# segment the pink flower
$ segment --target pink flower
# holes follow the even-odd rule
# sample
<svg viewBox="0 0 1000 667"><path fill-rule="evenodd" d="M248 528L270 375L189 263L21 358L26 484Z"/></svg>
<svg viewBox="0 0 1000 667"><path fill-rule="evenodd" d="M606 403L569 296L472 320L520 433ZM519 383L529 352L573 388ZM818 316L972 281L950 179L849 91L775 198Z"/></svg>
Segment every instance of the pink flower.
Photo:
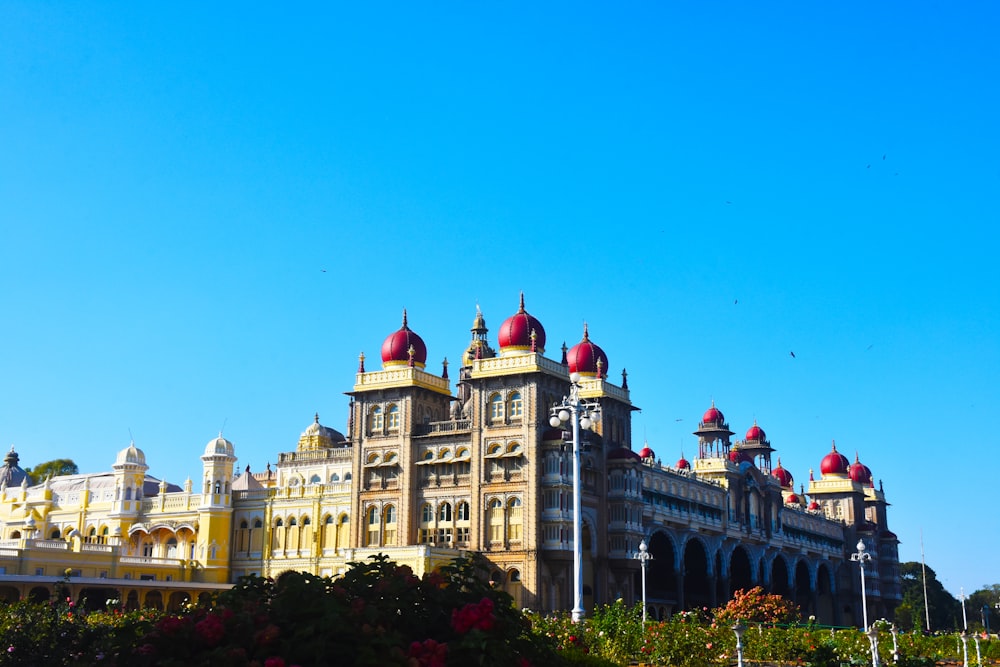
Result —
<svg viewBox="0 0 1000 667"><path fill-rule="evenodd" d="M452 614L452 627L457 633L462 634L474 629L486 631L491 630L496 620L493 613L494 607L493 601L484 597L479 603L466 605L459 610L454 610Z"/></svg>
<svg viewBox="0 0 1000 667"><path fill-rule="evenodd" d="M225 632L221 619L217 616L213 614L207 616L202 620L195 624L195 633L209 646L215 646L223 639Z"/></svg>

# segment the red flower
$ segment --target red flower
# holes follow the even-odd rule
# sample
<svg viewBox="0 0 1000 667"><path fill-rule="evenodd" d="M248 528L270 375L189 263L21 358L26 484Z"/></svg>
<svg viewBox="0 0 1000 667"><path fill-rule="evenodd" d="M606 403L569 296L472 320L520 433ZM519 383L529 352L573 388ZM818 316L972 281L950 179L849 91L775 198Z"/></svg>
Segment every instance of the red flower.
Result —
<svg viewBox="0 0 1000 667"><path fill-rule="evenodd" d="M164 636L171 637L180 633L188 624L187 619L175 616L166 616L157 623L157 628Z"/></svg>
<svg viewBox="0 0 1000 667"><path fill-rule="evenodd" d="M432 639L428 639L423 642L415 642L411 643L407 656L411 659L410 663L422 667L446 667L447 649L447 643L439 643ZM412 660L416 660L415 664Z"/></svg>
<svg viewBox="0 0 1000 667"><path fill-rule="evenodd" d="M494 605L493 601L484 597L478 604L466 604L462 609L453 611L451 624L456 633L463 634L474 629L486 631L491 630L496 620L493 613Z"/></svg>
<svg viewBox="0 0 1000 667"><path fill-rule="evenodd" d="M195 632L201 638L203 642L209 646L215 646L223 639L225 632L221 619L217 616L213 614L207 616L202 620L195 624Z"/></svg>

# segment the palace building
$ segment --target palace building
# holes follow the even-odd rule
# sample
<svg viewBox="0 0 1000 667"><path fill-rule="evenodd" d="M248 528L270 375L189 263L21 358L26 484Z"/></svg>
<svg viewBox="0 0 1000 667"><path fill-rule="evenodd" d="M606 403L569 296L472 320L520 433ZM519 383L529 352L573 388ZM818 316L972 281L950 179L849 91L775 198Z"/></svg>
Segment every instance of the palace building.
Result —
<svg viewBox="0 0 1000 667"><path fill-rule="evenodd" d="M494 350L483 314L477 311L454 386L445 360L438 375L427 368L427 345L406 321L382 342L380 367L369 370L362 354L350 396L346 434L321 424L318 414L301 435L294 450L278 453L276 465L256 474L247 466L237 475L235 446L220 435L204 447L200 477L179 487L148 476L144 453L133 444L119 452L110 472L30 480L12 447L0 472L0 599L46 598L68 570L71 591L96 606L112 599L125 606L173 607L229 586L244 574L275 576L289 569L336 577L352 563L381 552L422 574L466 552L480 552L489 561L493 583L510 593L518 606L549 612L573 607L574 571L573 455L571 433L549 425L552 410L569 393L572 373L581 399L600 407L591 427L582 433L581 508L584 609L623 598L628 604L641 600L638 544L648 544L647 606L660 619L677 610L723 604L735 591L758 585L796 601L805 615L833 625L861 623L860 567L850 559L860 539L873 558L865 564L869 615L889 617L901 599L897 538L887 527L887 500L857 455L853 464L833 445L799 491L756 421L739 440L714 402L701 418L696 432L698 457L665 465L648 445L634 449L631 424L632 404L625 370L618 385L609 378L609 358L584 329L580 342L546 357L546 332L540 321L526 311L522 294L519 309L500 325Z"/></svg>

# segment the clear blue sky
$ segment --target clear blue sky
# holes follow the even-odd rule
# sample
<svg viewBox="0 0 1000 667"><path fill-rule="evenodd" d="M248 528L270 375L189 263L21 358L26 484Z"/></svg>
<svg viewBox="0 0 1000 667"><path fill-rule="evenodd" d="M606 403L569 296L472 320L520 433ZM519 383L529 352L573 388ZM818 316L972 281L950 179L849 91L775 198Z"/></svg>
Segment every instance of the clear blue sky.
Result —
<svg viewBox="0 0 1000 667"><path fill-rule="evenodd" d="M155 475L177 483L199 474L202 447L224 427L243 465L259 470L293 447L313 415L343 431L359 351L376 367L381 341L399 326L402 308L428 345L430 370L460 359L479 303L493 340L524 290L528 308L547 328L549 357L580 339L584 320L609 357L613 378L626 367L635 405L635 448L645 439L667 463L696 453L695 424L714 399L740 437L756 418L799 485L835 442L853 460L856 451L884 485L903 560L919 560L922 529L928 562L953 594L999 582L1000 527L995 493L1000 367L1000 281L997 276L1000 116L997 11L990 3L487 3L320 3L289 6L8 2L0 6L0 447L15 446L26 466L57 457L73 457L84 472L107 471L132 434Z"/></svg>

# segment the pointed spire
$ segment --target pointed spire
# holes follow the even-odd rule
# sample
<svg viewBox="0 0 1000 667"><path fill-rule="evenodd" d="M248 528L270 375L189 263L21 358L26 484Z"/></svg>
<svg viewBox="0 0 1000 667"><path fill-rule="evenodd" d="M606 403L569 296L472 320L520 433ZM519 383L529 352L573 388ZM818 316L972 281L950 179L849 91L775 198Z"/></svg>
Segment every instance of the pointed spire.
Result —
<svg viewBox="0 0 1000 667"><path fill-rule="evenodd" d="M448 361L446 357L443 359L442 366L442 378L447 379L448 379Z"/></svg>
<svg viewBox="0 0 1000 667"><path fill-rule="evenodd" d="M624 389L628 389L627 375L627 370L623 367L622 374L622 388Z"/></svg>
<svg viewBox="0 0 1000 667"><path fill-rule="evenodd" d="M408 329L407 312L406 308L404 307L403 311L402 320L402 326L401 328L405 330Z"/></svg>
<svg viewBox="0 0 1000 667"><path fill-rule="evenodd" d="M568 365L568 359L567 355L568 349L566 344L564 340L561 350L562 350L561 364L565 366Z"/></svg>
<svg viewBox="0 0 1000 667"><path fill-rule="evenodd" d="M319 423L319 419L318 410L314 415L314 423L318 425Z"/></svg>
<svg viewBox="0 0 1000 667"><path fill-rule="evenodd" d="M525 313L524 294L523 289L520 293L520 301L518 313Z"/></svg>
<svg viewBox="0 0 1000 667"><path fill-rule="evenodd" d="M583 337L583 341L589 341L589 336L588 325L586 321L584 322Z"/></svg>
<svg viewBox="0 0 1000 667"><path fill-rule="evenodd" d="M814 472L812 468L810 468L809 473L809 477L810 481L814 481Z"/></svg>
<svg viewBox="0 0 1000 667"><path fill-rule="evenodd" d="M359 362L358 373L365 373L365 368L364 363L365 359L365 355L362 351L359 355Z"/></svg>

